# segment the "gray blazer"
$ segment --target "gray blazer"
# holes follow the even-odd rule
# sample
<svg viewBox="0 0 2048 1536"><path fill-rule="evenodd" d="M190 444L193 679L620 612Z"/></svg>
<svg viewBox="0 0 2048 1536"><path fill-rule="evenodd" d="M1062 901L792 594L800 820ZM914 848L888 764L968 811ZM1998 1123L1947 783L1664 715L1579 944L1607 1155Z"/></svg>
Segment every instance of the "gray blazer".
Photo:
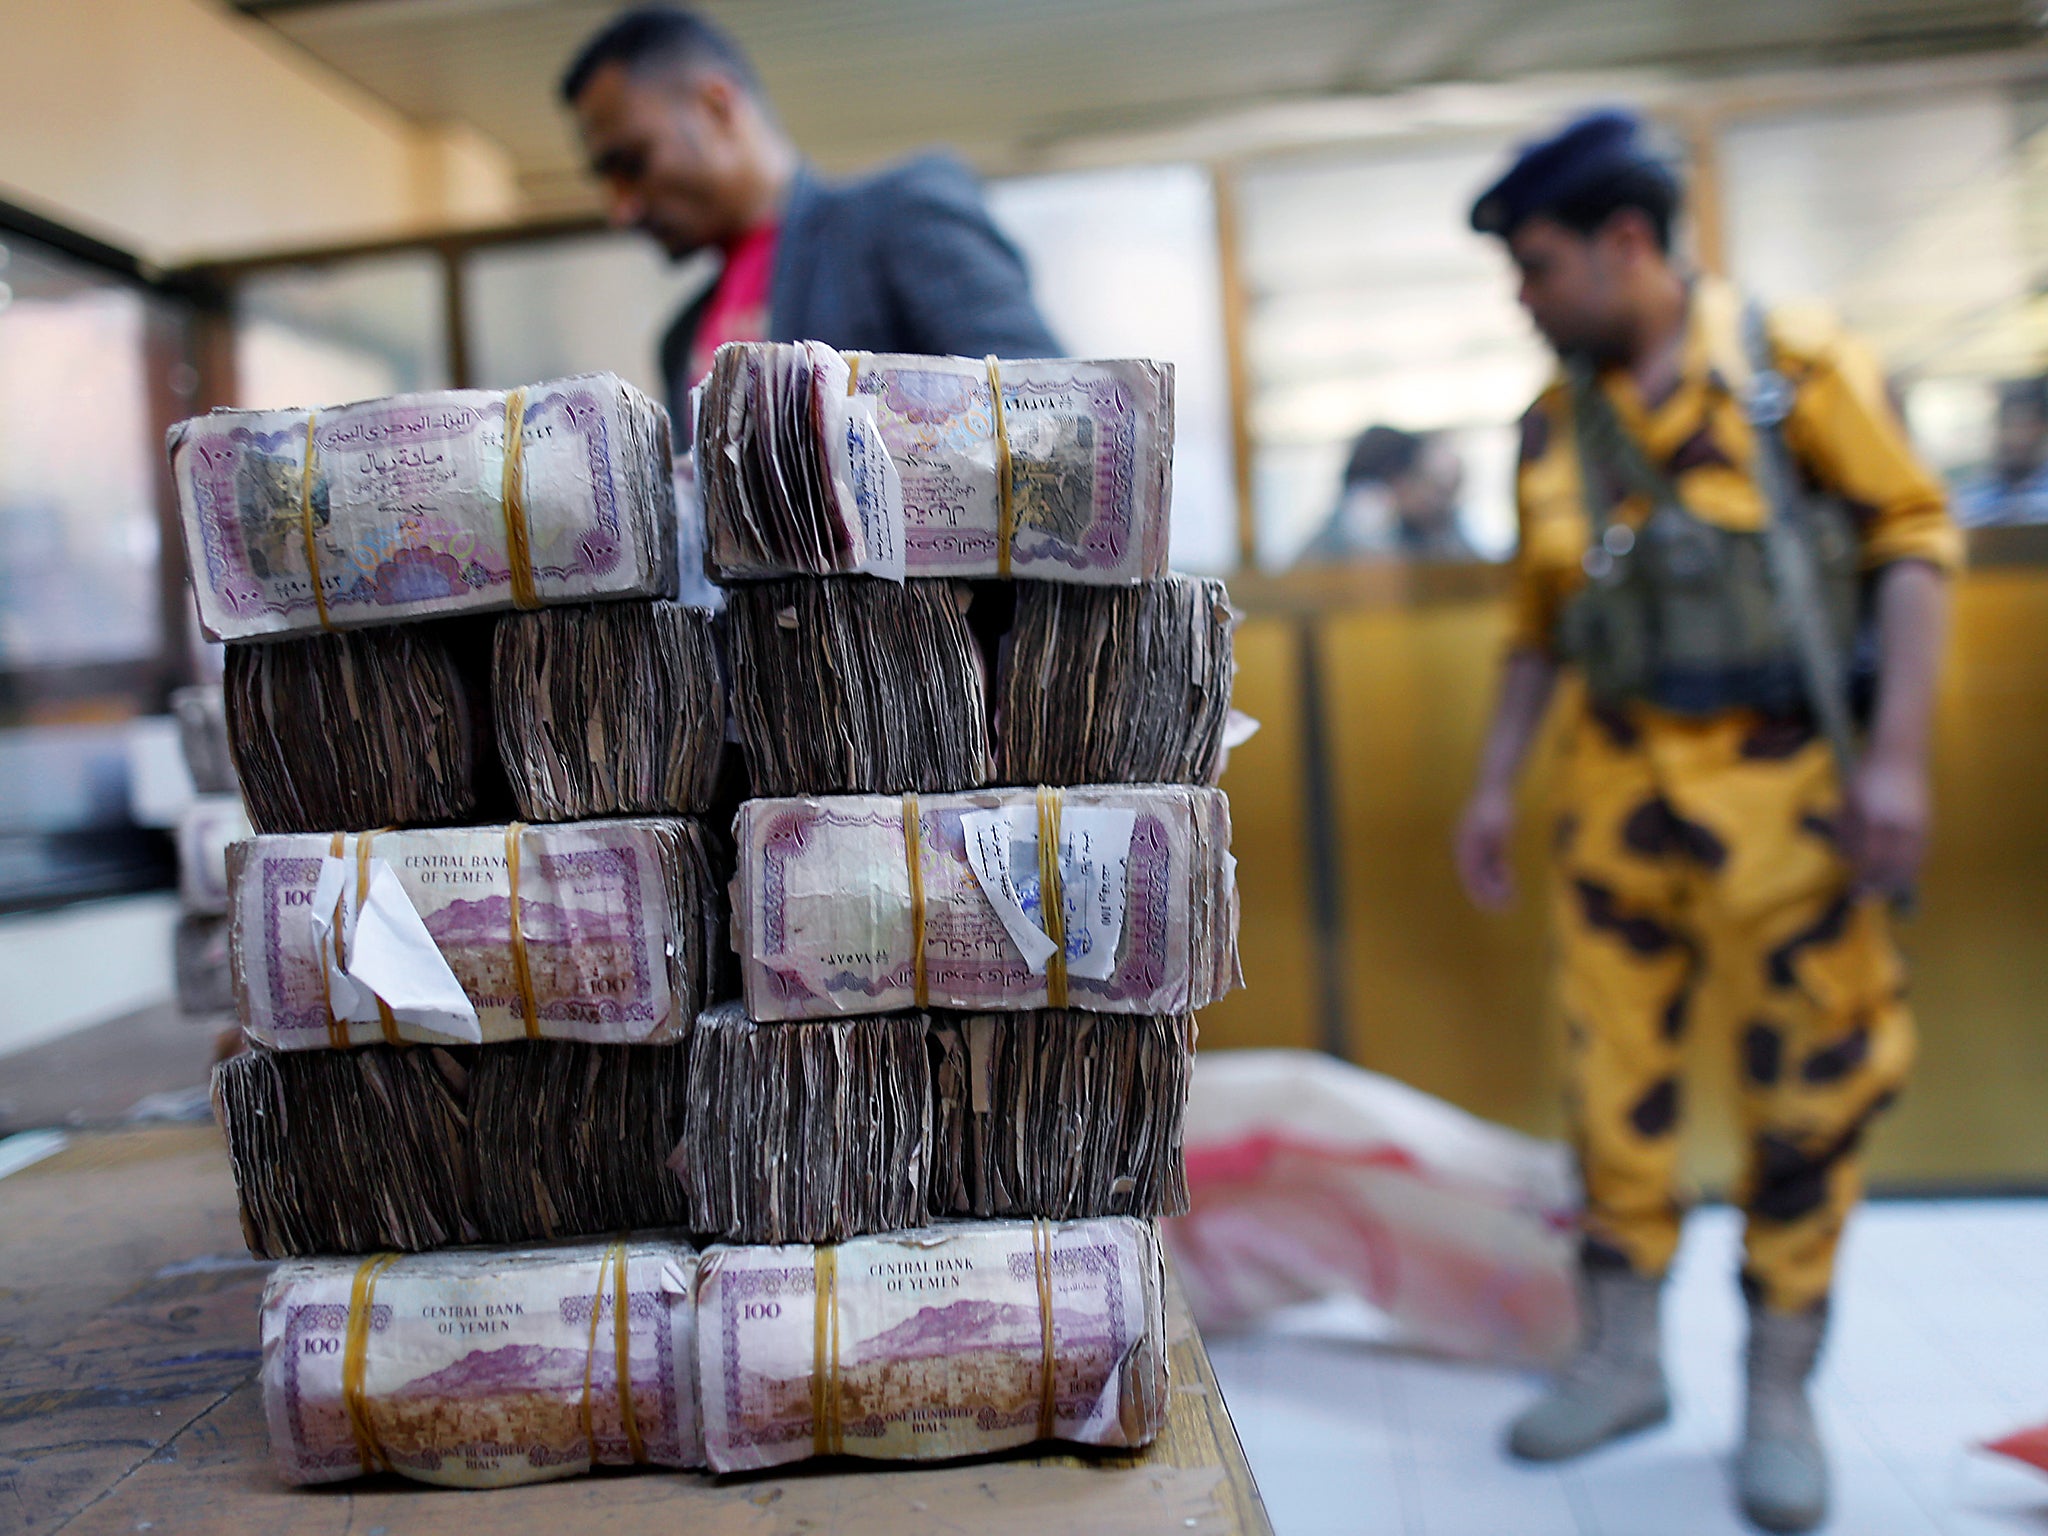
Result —
<svg viewBox="0 0 2048 1536"><path fill-rule="evenodd" d="M770 301L770 340L815 339L841 349L1016 358L1059 356L1062 351L1032 300L1021 254L992 223L973 173L951 156L935 154L912 159L855 182L827 183L800 169L784 214L777 246ZM662 338L660 359L677 423L692 380L685 377L691 344L711 295L708 290L684 309Z"/></svg>

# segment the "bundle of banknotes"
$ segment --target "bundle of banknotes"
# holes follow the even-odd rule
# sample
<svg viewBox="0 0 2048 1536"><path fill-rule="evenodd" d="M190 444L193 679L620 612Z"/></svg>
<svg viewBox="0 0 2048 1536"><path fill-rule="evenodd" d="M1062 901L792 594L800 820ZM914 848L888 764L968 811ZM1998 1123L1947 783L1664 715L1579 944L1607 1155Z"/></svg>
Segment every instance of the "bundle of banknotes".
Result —
<svg viewBox="0 0 2048 1536"><path fill-rule="evenodd" d="M1035 582L1019 583L996 704L996 780L1016 784L1076 784L1121 782L1213 783L1219 771L1232 687L1234 616L1222 581L1173 576L1129 587L1103 588Z"/></svg>
<svg viewBox="0 0 2048 1536"><path fill-rule="evenodd" d="M919 1005L971 1010L1067 1007L1114 1013L1179 1013L1206 1005L1238 984L1237 905L1227 800L1215 789L1169 785L1110 785L1058 790L999 789L930 796L766 799L744 802L735 823L737 858L732 919L748 1014L758 1020L809 1019L900 1010Z"/></svg>
<svg viewBox="0 0 2048 1536"><path fill-rule="evenodd" d="M178 866L180 905L187 914L217 917L226 914L228 903L226 865L228 849L234 843L251 835L251 825L240 798L231 793L194 796L180 815L175 835Z"/></svg>
<svg viewBox="0 0 2048 1536"><path fill-rule="evenodd" d="M235 1008L228 936L229 922L225 916L185 912L179 918L173 932L172 948L174 995L179 1013L191 1016L230 1014Z"/></svg>
<svg viewBox="0 0 2048 1536"><path fill-rule="evenodd" d="M198 684L173 689L169 696L169 708L176 722L181 754L196 793L203 795L235 793L238 787L226 729L223 692L219 684Z"/></svg>
<svg viewBox="0 0 2048 1536"><path fill-rule="evenodd" d="M516 1041L484 1046L279 1052L256 1046L217 1068L214 1089L251 1251L270 1257L392 1249L412 1252L460 1242L523 1242L661 1225L732 1242L832 1241L952 1215L1077 1217L1178 1215L1186 1201L1180 1158L1193 1022L1185 1016L1113 1018L1077 1013L884 1016L810 1024L754 1024L732 1003L707 1011L685 1042L661 1047Z"/></svg>
<svg viewBox="0 0 2048 1536"><path fill-rule="evenodd" d="M715 1472L745 1471L830 1454L883 1459L932 1459L991 1452L1050 1438L1104 1446L1139 1446L1153 1440L1164 1421L1168 1396L1162 1265L1157 1227L1128 1217L1071 1222L964 1223L857 1239L827 1249L796 1246L713 1248L702 1257L698 1275L698 1373L706 1457Z"/></svg>
<svg viewBox="0 0 2048 1536"><path fill-rule="evenodd" d="M606 816L695 814L711 807L724 739L724 696L710 614L664 602L591 605L504 616L497 622L492 667L492 694L499 755L522 819L560 821Z"/></svg>
<svg viewBox="0 0 2048 1536"><path fill-rule="evenodd" d="M248 639L390 623L436 615L676 593L677 534L668 419L659 405L611 374L590 374L504 391L461 390L401 395L319 410L219 410L172 427L168 447L201 625L213 639Z"/></svg>
<svg viewBox="0 0 2048 1536"><path fill-rule="evenodd" d="M1108 1215L1174 1216L1189 1208L1182 1148L1196 1027L1192 1014L1111 1017L1063 1009L1031 1013L932 1015L928 1036L933 1063L933 1210L983 1217L1034 1216L1059 1219Z"/></svg>
<svg viewBox="0 0 2048 1536"><path fill-rule="evenodd" d="M253 827L264 833L318 832L369 827L431 825L477 818L501 807L479 808L479 773L494 764L477 635L471 626L441 622L228 646L224 671L227 726Z"/></svg>
<svg viewBox="0 0 2048 1536"><path fill-rule="evenodd" d="M688 1191L691 1229L706 1237L738 1242L831 1242L856 1234L923 1224L931 1171L931 1079L921 1015L893 1015L835 1023L756 1025L734 1003L701 1015L688 1043L688 1092L681 1136L669 1163Z"/></svg>
<svg viewBox="0 0 2048 1536"><path fill-rule="evenodd" d="M654 1235L518 1251L494 1249L285 1262L272 1273L262 1301L262 1393L276 1467L287 1484L320 1484L383 1471L453 1487L500 1487L580 1475L596 1465L645 1464L735 1472L835 1454L919 1461L988 1453L1048 1439L1119 1448L1149 1444L1163 1426L1167 1402L1167 1349L1159 1236L1151 1224L1115 1219L1067 1223L974 1223L822 1246L693 1249Z"/></svg>
<svg viewBox="0 0 2048 1536"><path fill-rule="evenodd" d="M701 1467L705 1461L695 1386L696 1252L685 1244L652 1235L524 1250L463 1250L394 1259L392 1255L289 1261L273 1270L262 1301L262 1396L274 1461L286 1484L317 1484L388 1470L426 1483L469 1488L501 1487L578 1475L599 1464Z"/></svg>
<svg viewBox="0 0 2048 1536"><path fill-rule="evenodd" d="M664 1167L680 1131L687 1059L677 1046L620 1047L525 1041L475 1049L370 1047L330 1052L245 1051L215 1068L214 1109L226 1135L246 1242L259 1257L278 1257L392 1250L413 1252L473 1242L520 1243L646 1227L690 1227L683 1185Z"/></svg>
<svg viewBox="0 0 2048 1536"><path fill-rule="evenodd" d="M1064 582L1124 584L1162 576L1166 567L1174 423L1172 366L1144 360L990 360L869 353L841 355L815 342L747 343L721 348L697 401L698 457L711 567L722 580L861 572L882 576L1025 576Z"/></svg>
<svg viewBox="0 0 2048 1536"><path fill-rule="evenodd" d="M235 845L229 859L230 916L239 1013L252 1039L286 1050L384 1041L455 1043L543 1038L654 1044L677 1037L719 992L725 956L725 904L707 832L692 819L625 818L577 823L262 836Z"/></svg>
<svg viewBox="0 0 2048 1536"><path fill-rule="evenodd" d="M831 580L782 580L736 586L729 592L726 620L733 677L733 711L754 794L876 793L971 788L989 782L990 768L982 661L965 618L966 590L957 583L922 579L899 584L857 576Z"/></svg>

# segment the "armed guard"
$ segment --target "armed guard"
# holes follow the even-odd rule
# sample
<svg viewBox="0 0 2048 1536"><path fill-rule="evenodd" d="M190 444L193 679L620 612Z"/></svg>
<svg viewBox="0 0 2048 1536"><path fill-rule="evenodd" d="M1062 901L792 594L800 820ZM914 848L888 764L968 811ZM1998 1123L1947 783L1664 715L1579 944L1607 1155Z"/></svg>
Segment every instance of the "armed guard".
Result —
<svg viewBox="0 0 2048 1536"><path fill-rule="evenodd" d="M1682 199L1678 174L1634 115L1606 110L1529 146L1472 208L1473 228L1503 240L1520 274L1520 300L1562 364L1521 424L1515 624L1477 786L1458 833L1460 873L1481 906L1507 903L1514 781L1561 675L1573 674L1553 846L1557 989L1570 1040L1569 1110L1587 1192L1582 1251L1587 1337L1558 1384L1510 1428L1510 1450L1531 1460L1571 1457L1669 1415L1659 1351L1659 1295L1683 1218L1676 1177L1683 1040L1709 963L1741 994L1736 1057L1746 1139L1744 1292L1749 1309L1747 1418L1735 1475L1744 1511L1769 1530L1807 1530L1825 1516L1828 1474L1805 1388L1824 1335L1837 1244L1860 1189L1858 1141L1905 1081L1915 1045L1890 910L1909 890L1926 839L1927 740L1947 583L1960 549L1938 482L1915 460L1870 354L1823 317L1760 309L1673 259L1670 233Z"/></svg>

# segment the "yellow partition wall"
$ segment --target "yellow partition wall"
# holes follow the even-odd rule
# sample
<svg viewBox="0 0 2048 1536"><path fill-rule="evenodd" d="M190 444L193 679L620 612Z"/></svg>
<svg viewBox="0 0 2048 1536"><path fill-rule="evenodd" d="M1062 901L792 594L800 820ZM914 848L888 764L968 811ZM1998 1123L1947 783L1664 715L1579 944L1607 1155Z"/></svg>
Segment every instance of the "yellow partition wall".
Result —
<svg viewBox="0 0 2048 1536"><path fill-rule="evenodd" d="M1322 965L1336 967L1346 1055L1489 1118L1545 1135L1558 1132L1561 1036L1545 996L1544 840L1548 750L1541 749L1526 787L1518 860L1523 900L1507 917L1480 916L1463 899L1450 864L1449 841L1476 759L1506 621L1496 580L1463 581L1436 595L1378 582L1350 590L1241 582L1251 615L1239 633L1239 705L1265 721L1265 731L1235 757L1228 772L1244 901L1246 991L1204 1015L1204 1046L1319 1044ZM1916 915L1904 927L1923 1039L1919 1076L1872 1142L1873 1175L1885 1181L1990 1184L2048 1179L2048 732L2048 567L2008 566L1973 571L1957 584L1954 646L1940 705L1936 751L1937 832ZM1723 1185L1734 1168L1731 1033L1710 971L1691 1044L1695 1087L1689 1099L1691 1170L1704 1185ZM1309 852L1321 837L1337 849L1335 942L1321 941ZM1305 747L1318 734L1312 708L1320 707L1330 824L1315 825ZM1312 705L1304 701L1302 667L1309 646L1322 684Z"/></svg>

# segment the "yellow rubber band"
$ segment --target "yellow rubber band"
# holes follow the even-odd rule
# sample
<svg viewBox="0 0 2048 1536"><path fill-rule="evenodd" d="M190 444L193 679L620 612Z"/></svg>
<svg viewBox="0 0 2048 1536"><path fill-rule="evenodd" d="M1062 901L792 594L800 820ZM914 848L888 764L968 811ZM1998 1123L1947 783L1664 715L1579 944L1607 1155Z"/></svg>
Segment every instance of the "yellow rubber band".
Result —
<svg viewBox="0 0 2048 1536"><path fill-rule="evenodd" d="M526 389L515 388L507 392L505 405L506 439L501 486L501 504L514 606L528 610L540 607L531 548L531 532L523 495L523 429Z"/></svg>
<svg viewBox="0 0 2048 1536"><path fill-rule="evenodd" d="M1056 1362L1052 1286L1052 1233L1049 1223L1034 1218L1033 1225L1034 1270L1037 1283L1041 1325L1042 1371L1038 1439L1051 1439L1055 1434L1057 1401L1055 1367Z"/></svg>
<svg viewBox="0 0 2048 1536"><path fill-rule="evenodd" d="M350 1043L348 1027L337 1017L333 1007L331 990L332 972L322 956L322 1000L326 1015L328 1039L331 1048L346 1049ZM338 892L331 920L335 946L334 960L337 965L342 962L341 941L343 895ZM332 835L329 856L339 860L345 853L346 835L338 832Z"/></svg>
<svg viewBox="0 0 2048 1536"><path fill-rule="evenodd" d="M1011 576L1011 547L1014 535L1012 461L1001 389L998 359L992 354L985 358L991 391L993 424L997 454L998 504L998 574L1005 578Z"/></svg>
<svg viewBox="0 0 2048 1536"><path fill-rule="evenodd" d="M514 973L527 1039L541 1039L526 942L523 932L520 896L520 852L525 823L514 822L508 825L505 838L508 872L508 915L509 941Z"/></svg>
<svg viewBox="0 0 2048 1536"><path fill-rule="evenodd" d="M852 399L856 394L861 365L861 354L856 352L844 354L849 370L849 380L847 388L847 396Z"/></svg>
<svg viewBox="0 0 2048 1536"><path fill-rule="evenodd" d="M645 1460L645 1448L634 1409L630 1371L630 1318L627 1240L623 1237L612 1249L615 1276L614 1300L615 1386L632 1462L638 1464Z"/></svg>
<svg viewBox="0 0 2048 1536"><path fill-rule="evenodd" d="M1040 911L1042 929L1055 947L1046 964L1048 1007L1065 1009L1068 1005L1068 982L1062 875L1059 856L1063 796L1059 788L1041 786L1037 792Z"/></svg>
<svg viewBox="0 0 2048 1536"><path fill-rule="evenodd" d="M587 1459L594 1466L597 1462L597 1453L591 1391L600 1312L610 1255L609 1251L600 1258L593 1294L586 1349L586 1361L583 1375L579 1419L588 1448Z"/></svg>
<svg viewBox="0 0 2048 1536"><path fill-rule="evenodd" d="M391 1467L376 1438L365 1395L368 1344L374 1307L374 1289L379 1276L400 1259L397 1253L383 1253L368 1257L359 1267L353 1281L346 1325L342 1383L344 1406L364 1472L387 1470Z"/></svg>
<svg viewBox="0 0 2048 1536"><path fill-rule="evenodd" d="M306 445L301 479L300 524L304 549L308 564L308 576L322 630L333 631L321 577L313 519L312 496L315 462L315 427L317 412L309 411L306 427Z"/></svg>
<svg viewBox="0 0 2048 1536"><path fill-rule="evenodd" d="M815 1296L812 1392L814 1454L821 1456L837 1454L844 1444L840 1423L838 1314L836 1288L836 1248L822 1244L814 1250L814 1276Z"/></svg>
<svg viewBox="0 0 2048 1536"><path fill-rule="evenodd" d="M926 893L921 870L921 814L917 797L913 792L902 796L902 816L911 903L912 958L915 1004L920 1010L928 1007L927 948L926 922L927 910Z"/></svg>
<svg viewBox="0 0 2048 1536"><path fill-rule="evenodd" d="M371 848L376 832L364 832L357 836L357 899L358 919L367 900L370 877L369 865ZM393 1011L382 997L378 995L377 1004L380 1024L385 1041L394 1046L400 1044L400 1036Z"/></svg>

